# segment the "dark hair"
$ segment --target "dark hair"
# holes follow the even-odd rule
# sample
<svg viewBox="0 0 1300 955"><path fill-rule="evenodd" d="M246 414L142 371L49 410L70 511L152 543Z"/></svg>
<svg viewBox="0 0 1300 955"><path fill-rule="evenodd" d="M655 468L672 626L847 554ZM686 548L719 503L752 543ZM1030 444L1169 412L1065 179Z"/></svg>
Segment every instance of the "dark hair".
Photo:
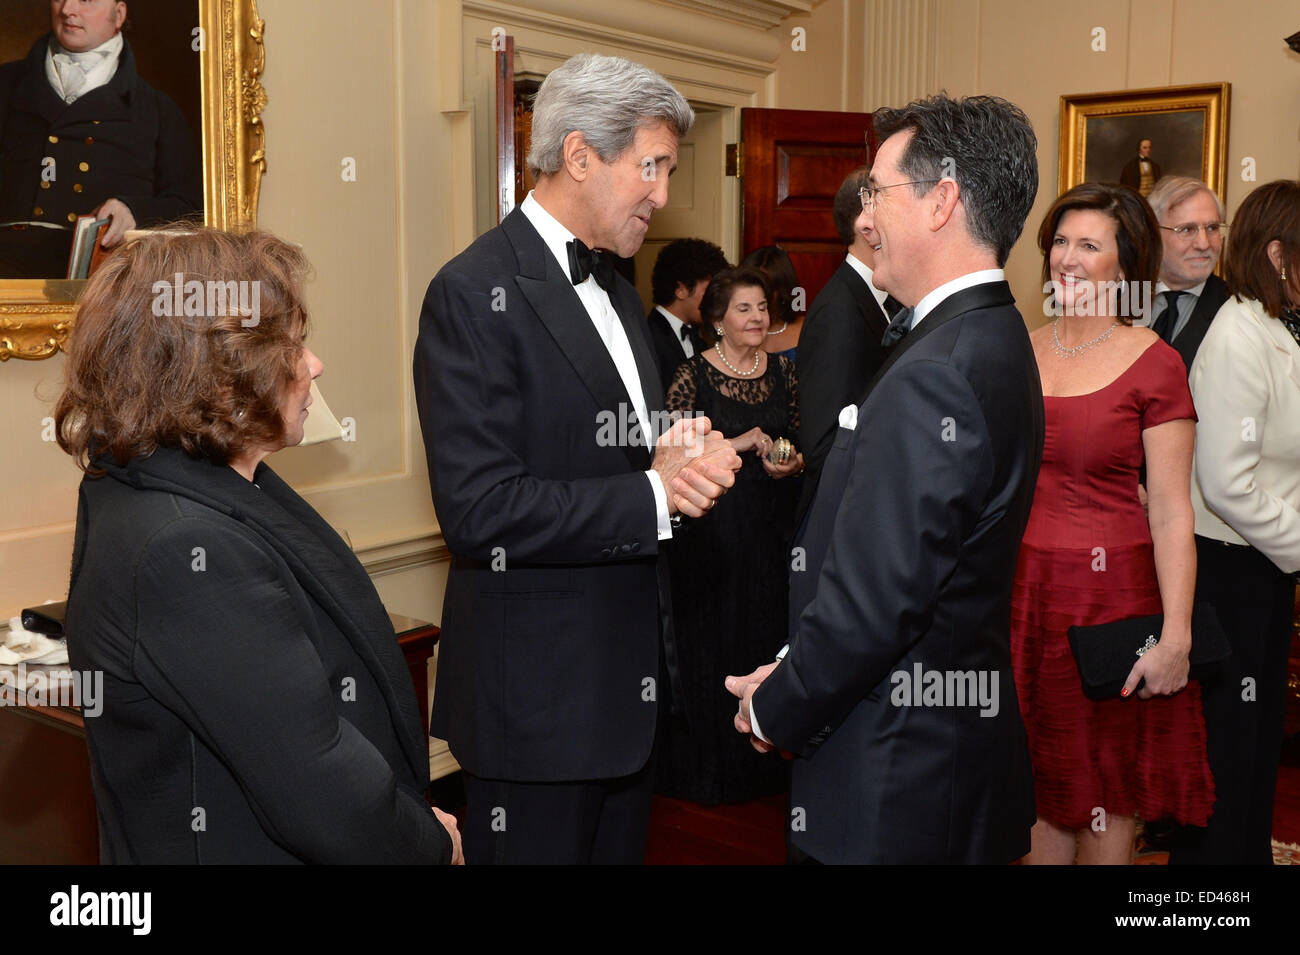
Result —
<svg viewBox="0 0 1300 955"><path fill-rule="evenodd" d="M1268 258L1267 247L1274 240L1280 241L1283 261L1292 295L1300 303L1300 180L1277 180L1259 186L1246 196L1235 214L1224 260L1224 275L1226 282L1239 299L1257 300L1270 316L1277 317L1291 304L1286 299L1278 272Z"/></svg>
<svg viewBox="0 0 1300 955"><path fill-rule="evenodd" d="M741 267L757 269L767 277L769 285L769 307L773 320L787 321L793 317L792 304L794 290L799 287L797 275L789 256L779 245L768 245L753 250L742 260Z"/></svg>
<svg viewBox="0 0 1300 955"><path fill-rule="evenodd" d="M702 319L700 331L707 345L712 345L719 339L714 330L714 323L722 320L730 306L734 293L738 288L755 287L762 289L765 297L770 303L772 296L772 286L767 275L757 268L742 266L722 271L714 275L702 299L700 308Z"/></svg>
<svg viewBox="0 0 1300 955"><path fill-rule="evenodd" d="M868 185L869 167L864 165L852 171L845 179L834 196L832 208L833 221L840 240L846 246L852 245L856 234L854 228L856 221L864 209L859 190Z"/></svg>
<svg viewBox="0 0 1300 955"><path fill-rule="evenodd" d="M1151 208L1137 191L1127 186L1113 183L1083 183L1062 194L1049 209L1038 231L1038 245L1043 254L1042 279L1045 284L1050 280L1050 253L1060 222L1067 211L1090 210L1103 213L1115 223L1119 265L1126 284L1123 313L1115 316L1122 324L1131 325L1133 306L1147 299L1138 295L1139 283L1148 283L1146 288L1153 289L1162 264L1162 244L1159 225Z"/></svg>
<svg viewBox="0 0 1300 955"><path fill-rule="evenodd" d="M185 234L154 232L129 241L110 257L85 285L68 345L64 389L54 413L57 442L89 474L101 473L91 458L109 452L119 465L163 447L180 448L190 456L224 464L248 449L277 445L286 435L280 405L286 388L295 379L308 319L301 290L310 268L301 250L266 232L231 233L184 224ZM227 294L239 282L249 282L247 300L256 303L251 322ZM172 314L176 275L183 281L184 314ZM207 290L207 297L190 298L189 282Z"/></svg>
<svg viewBox="0 0 1300 955"><path fill-rule="evenodd" d="M881 142L894 134L911 130L913 134L897 165L907 181L936 180L949 176L957 181L972 239L994 251L999 267L1004 266L1011 249L1021 233L1038 188L1037 140L1031 124L1021 108L1000 97L975 96L954 100L941 93L897 109L884 108L875 113L874 127ZM912 186L915 195L923 196L933 188L933 182Z"/></svg>
<svg viewBox="0 0 1300 955"><path fill-rule="evenodd" d="M699 281L711 279L714 274L730 266L721 248L709 241L697 238L672 240L659 251L653 267L651 279L653 304L667 305L674 301L677 285L682 284L690 291Z"/></svg>

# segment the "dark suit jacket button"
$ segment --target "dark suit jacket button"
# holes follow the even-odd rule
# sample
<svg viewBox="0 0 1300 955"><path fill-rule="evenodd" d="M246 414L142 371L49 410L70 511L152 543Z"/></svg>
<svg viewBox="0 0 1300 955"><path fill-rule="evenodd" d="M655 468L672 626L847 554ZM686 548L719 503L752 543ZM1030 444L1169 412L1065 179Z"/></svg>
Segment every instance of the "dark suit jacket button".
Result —
<svg viewBox="0 0 1300 955"><path fill-rule="evenodd" d="M627 544L620 545L620 551L625 554L630 553L632 549L631 545Z"/></svg>
<svg viewBox="0 0 1300 955"><path fill-rule="evenodd" d="M639 551L639 541L635 541L630 545L631 551L635 552Z"/></svg>
<svg viewBox="0 0 1300 955"><path fill-rule="evenodd" d="M609 548L603 548L601 551L601 556L604 558L609 558L613 556L613 551Z"/></svg>

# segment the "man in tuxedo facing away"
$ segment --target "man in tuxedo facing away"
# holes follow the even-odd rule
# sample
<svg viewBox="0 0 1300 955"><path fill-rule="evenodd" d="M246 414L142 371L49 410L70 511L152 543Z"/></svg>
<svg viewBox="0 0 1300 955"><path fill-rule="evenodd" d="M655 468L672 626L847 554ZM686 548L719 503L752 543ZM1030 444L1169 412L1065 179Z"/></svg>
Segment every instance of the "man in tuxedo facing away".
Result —
<svg viewBox="0 0 1300 955"><path fill-rule="evenodd" d="M847 405L858 405L865 396L867 386L889 354L882 341L890 319L901 305L872 284L875 235L868 227L860 191L867 186L869 170L865 165L849 173L833 199L832 216L838 235L847 248L847 256L815 299L804 322L797 355L800 408L799 446L805 450L804 484L796 514L796 528L812 503L825 460L837 430L839 411Z"/></svg>
<svg viewBox="0 0 1300 955"><path fill-rule="evenodd" d="M1162 264L1155 292L1150 327L1180 354L1189 373L1197 351L1212 321L1230 293L1226 283L1213 273L1222 251L1225 213L1221 199L1203 182L1189 177L1169 176L1160 180L1147 198L1161 227L1162 247Z"/></svg>
<svg viewBox="0 0 1300 955"><path fill-rule="evenodd" d="M741 702L735 723L761 750L774 745L794 754L790 829L793 844L816 861L828 863L1007 863L1028 852L1035 810L1028 750L1013 683L1009 644L1010 596L1020 543L1027 520L1044 441L1043 396L1030 340L1001 270L1037 192L1036 137L1021 109L987 95L958 100L938 96L875 114L880 145L864 199L875 240L874 282L907 306L891 322L887 339L900 338L859 407L844 408L791 572L792 637L781 661L725 682Z"/></svg>
<svg viewBox="0 0 1300 955"><path fill-rule="evenodd" d="M652 212L664 206L680 140L694 120L686 100L656 72L626 60L583 53L552 71L536 94L529 164L538 184L518 208L440 270L426 292L414 360L414 380L435 509L452 557L446 589L431 735L445 739L462 767L467 800L464 840L468 863L639 863L643 858L653 778L652 757L658 706L667 704L676 663L659 542L671 538L674 515L702 516L733 479L740 459L705 419L679 421L657 439L663 392L637 294L612 268L612 256L632 256L644 240Z"/></svg>
<svg viewBox="0 0 1300 955"><path fill-rule="evenodd" d="M647 315L647 321L662 380L663 388L666 394L678 365L702 351L706 347L697 329L701 320L700 303L712 277L729 266L724 254L717 245L702 239L689 238L671 241L658 252L652 272L651 284L654 307Z"/></svg>

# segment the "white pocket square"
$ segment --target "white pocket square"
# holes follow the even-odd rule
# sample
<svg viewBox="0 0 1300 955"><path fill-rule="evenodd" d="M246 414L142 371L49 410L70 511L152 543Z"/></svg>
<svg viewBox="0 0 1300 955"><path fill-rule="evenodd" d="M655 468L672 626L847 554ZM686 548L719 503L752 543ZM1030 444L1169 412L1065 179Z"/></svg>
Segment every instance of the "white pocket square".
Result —
<svg viewBox="0 0 1300 955"><path fill-rule="evenodd" d="M854 405L849 405L840 410L839 417L839 426L851 430L856 430L858 413L858 408Z"/></svg>

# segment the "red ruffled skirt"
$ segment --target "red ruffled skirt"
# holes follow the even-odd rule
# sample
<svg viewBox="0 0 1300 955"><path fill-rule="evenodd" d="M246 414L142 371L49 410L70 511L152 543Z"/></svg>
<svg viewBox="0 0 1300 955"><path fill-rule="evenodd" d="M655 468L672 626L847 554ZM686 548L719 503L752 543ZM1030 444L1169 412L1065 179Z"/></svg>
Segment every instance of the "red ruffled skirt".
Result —
<svg viewBox="0 0 1300 955"><path fill-rule="evenodd" d="M1038 816L1072 831L1090 827L1099 815L1136 815L1148 821L1171 817L1184 824L1204 826L1214 806L1214 785L1206 754L1206 736L1199 684L1194 681L1173 697L1090 700L1084 695L1066 632L1069 626L1097 624L1162 612L1151 543L1107 548L1103 571L1091 550L1041 548L1026 543L1021 546L1012 598L1011 649L1018 699L1029 740Z"/></svg>

